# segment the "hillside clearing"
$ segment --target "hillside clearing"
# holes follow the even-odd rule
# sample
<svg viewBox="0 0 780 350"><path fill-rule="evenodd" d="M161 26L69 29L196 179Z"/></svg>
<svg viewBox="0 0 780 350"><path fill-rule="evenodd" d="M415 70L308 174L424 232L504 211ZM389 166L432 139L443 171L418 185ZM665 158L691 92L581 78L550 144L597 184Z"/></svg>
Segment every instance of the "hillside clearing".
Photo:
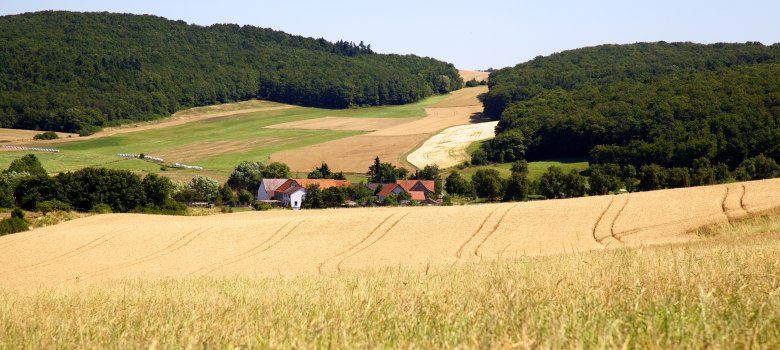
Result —
<svg viewBox="0 0 780 350"><path fill-rule="evenodd" d="M704 225L720 223L780 206L780 179L744 183L573 199L451 207L338 209L331 210L250 212L208 217L175 217L122 214L100 215L0 238L0 287L26 287L40 285L80 285L116 279L151 279L207 276L218 277L256 277L310 275L337 275L346 271L378 270L397 267L422 268L428 266L511 257L547 255L622 247L685 242L701 239L688 232Z"/></svg>
<svg viewBox="0 0 780 350"><path fill-rule="evenodd" d="M460 75L464 81L468 81L474 79L478 81L484 80L488 80L490 74L491 73L487 72L468 70L459 70Z"/></svg>

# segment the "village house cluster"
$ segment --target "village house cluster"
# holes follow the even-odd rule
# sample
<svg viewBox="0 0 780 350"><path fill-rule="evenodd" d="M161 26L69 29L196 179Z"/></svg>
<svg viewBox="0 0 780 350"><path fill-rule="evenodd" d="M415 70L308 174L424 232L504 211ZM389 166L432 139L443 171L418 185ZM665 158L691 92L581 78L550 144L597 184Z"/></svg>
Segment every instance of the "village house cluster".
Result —
<svg viewBox="0 0 780 350"><path fill-rule="evenodd" d="M306 187L317 184L322 190L333 187L349 187L351 183L347 180L319 179L263 179L257 191L257 201L299 210L306 196ZM398 195L404 192L413 200L423 205L432 205L437 203L430 198L435 192L435 183L431 180L398 180L394 183L381 184L373 183L364 184L367 188L374 192L378 202L382 201L391 194Z"/></svg>

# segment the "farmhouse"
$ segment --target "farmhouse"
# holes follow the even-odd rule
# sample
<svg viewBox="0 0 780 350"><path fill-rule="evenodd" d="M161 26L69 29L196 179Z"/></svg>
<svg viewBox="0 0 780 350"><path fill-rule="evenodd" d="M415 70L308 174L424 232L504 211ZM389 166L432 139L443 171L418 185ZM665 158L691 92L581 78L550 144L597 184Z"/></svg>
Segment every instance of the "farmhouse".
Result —
<svg viewBox="0 0 780 350"><path fill-rule="evenodd" d="M284 181L274 189L272 199L279 201L280 205L286 207L299 210L306 195L306 187L313 185L318 185L322 190L333 187L338 187L342 186L346 187L350 184L348 180L316 179L280 179ZM258 193L258 198L260 198L260 194L263 190L267 194L271 194L264 187L264 183L261 183ZM268 185L271 187L275 186L277 179L270 179Z"/></svg>
<svg viewBox="0 0 780 350"><path fill-rule="evenodd" d="M428 180L398 180L394 183L383 184L381 190L376 195L378 200L382 201L391 194L397 195L403 192L408 193L411 199L423 204L432 204L436 203L426 198L429 195L435 193L435 185L434 181Z"/></svg>
<svg viewBox="0 0 780 350"><path fill-rule="evenodd" d="M270 201L274 200L275 191L289 179L263 179L258 189L257 194L257 201Z"/></svg>

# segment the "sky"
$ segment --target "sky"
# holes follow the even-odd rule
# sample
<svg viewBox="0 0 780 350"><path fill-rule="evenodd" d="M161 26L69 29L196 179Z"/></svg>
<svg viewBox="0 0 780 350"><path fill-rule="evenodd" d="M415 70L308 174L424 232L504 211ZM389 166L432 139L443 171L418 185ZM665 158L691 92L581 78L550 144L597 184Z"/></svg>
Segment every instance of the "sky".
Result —
<svg viewBox="0 0 780 350"><path fill-rule="evenodd" d="M432 57L452 63L463 69L483 69L511 66L539 56L576 48L610 43L617 44L653 41L688 41L701 43L758 41L768 45L780 42L780 0L723 1L719 0L681 0L629 1L606 0L576 1L490 1L443 1L297 0L276 1L228 0L213 1L191 0L145 0L123 1L101 0L58 1L52 0L0 0L0 14L6 15L45 10L100 11L156 15L193 24L232 23L277 29L293 34L330 40L364 41L379 53L413 54Z"/></svg>

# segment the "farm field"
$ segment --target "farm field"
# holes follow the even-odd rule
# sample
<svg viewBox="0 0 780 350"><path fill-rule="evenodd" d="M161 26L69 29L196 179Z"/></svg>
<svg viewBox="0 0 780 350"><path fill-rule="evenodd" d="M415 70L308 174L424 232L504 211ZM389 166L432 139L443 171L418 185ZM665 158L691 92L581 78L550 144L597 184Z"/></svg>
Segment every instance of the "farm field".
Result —
<svg viewBox="0 0 780 350"><path fill-rule="evenodd" d="M421 147L417 149L407 156L407 160L413 165L419 168L423 168L426 165L436 164L442 169L455 166L469 160L469 155L466 150L472 143L476 141L489 139L495 137L495 128L498 122L488 122L450 127L428 139Z"/></svg>
<svg viewBox="0 0 780 350"><path fill-rule="evenodd" d="M780 248L780 213L704 229L705 236L691 243L572 253L539 257L531 256L449 265L433 265L425 269L394 268L373 272L348 272L336 278L325 276L272 277L259 279L235 278L206 278L124 281L71 288L31 290L0 289L0 348L183 348L199 346L209 348L545 348L739 348L780 346L778 305L780 301L777 252Z"/></svg>
<svg viewBox="0 0 780 350"><path fill-rule="evenodd" d="M74 170L89 166L98 166L144 172L158 172L172 178L185 180L197 174L204 174L224 181L237 163L246 160L267 160L272 153L367 133L363 129L371 130L378 120L389 120L391 125L398 124L397 120L417 120L425 115L424 107L439 103L446 96L435 96L415 104L342 110L332 110L291 106L262 101L254 101L218 106L203 107L178 113L169 119L108 129L92 136L81 138L75 137L49 141L39 141L15 142L14 145L57 148L63 151L57 154L36 152L44 167L51 173ZM188 170L175 170L161 172L158 164L136 159L116 158L115 153L142 153L163 158L170 162L204 166L204 171ZM297 128L273 128L273 126L299 122L311 121L315 124L321 123L320 118L327 120L350 120L355 127L350 130L335 127L331 129L305 128L303 124ZM6 151L0 153L0 167L7 167L10 162L27 153ZM300 171L312 170L307 168Z"/></svg>
<svg viewBox="0 0 780 350"><path fill-rule="evenodd" d="M504 258L551 255L626 247L688 242L701 239L689 231L705 225L723 223L780 206L780 179L744 183L562 200L447 207L376 208L293 211L251 212L205 217L178 217L113 214L94 216L0 238L0 286L11 288L46 286L79 286L119 279L141 279L150 280L190 277L258 277L314 275L335 276L351 271L373 271L399 267L421 269L435 266ZM143 222L144 230L138 230L139 222Z"/></svg>
<svg viewBox="0 0 780 350"><path fill-rule="evenodd" d="M469 124L475 121L480 121L482 106L478 96L487 92L487 86L465 88L454 92L439 102L425 108L426 117L400 124L394 125L368 133L280 152L271 155L271 161L285 161L293 170L312 169L317 166L324 160L333 168L352 173L364 173L375 157L379 156L383 162L389 162L398 166L413 167L406 160L406 155L423 144L427 140L441 131L451 126Z"/></svg>

